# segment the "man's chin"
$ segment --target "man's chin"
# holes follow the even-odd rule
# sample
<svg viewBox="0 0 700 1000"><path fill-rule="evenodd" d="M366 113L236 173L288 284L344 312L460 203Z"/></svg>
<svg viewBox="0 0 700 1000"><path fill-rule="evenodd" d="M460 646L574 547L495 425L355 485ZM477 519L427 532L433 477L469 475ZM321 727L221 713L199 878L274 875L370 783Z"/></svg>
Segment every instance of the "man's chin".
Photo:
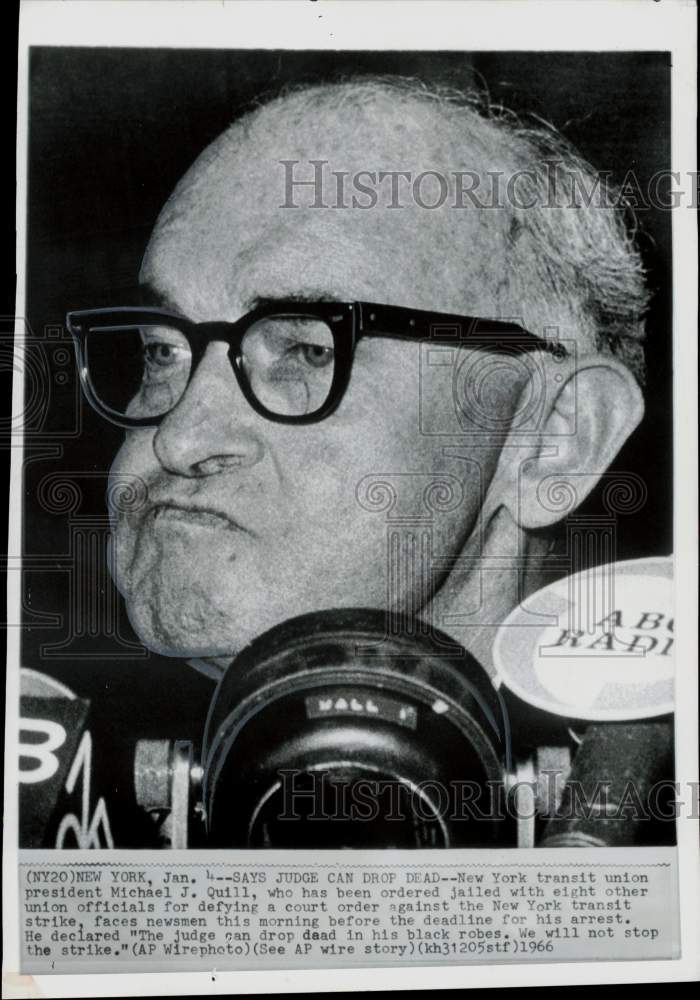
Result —
<svg viewBox="0 0 700 1000"><path fill-rule="evenodd" d="M161 655L185 659L196 658L225 658L229 661L263 629L235 621L234 615L222 622L220 614L212 614L210 620L203 622L200 617L187 612L178 613L176 608L160 609L149 604L127 601L126 606L130 623L142 643L149 649Z"/></svg>

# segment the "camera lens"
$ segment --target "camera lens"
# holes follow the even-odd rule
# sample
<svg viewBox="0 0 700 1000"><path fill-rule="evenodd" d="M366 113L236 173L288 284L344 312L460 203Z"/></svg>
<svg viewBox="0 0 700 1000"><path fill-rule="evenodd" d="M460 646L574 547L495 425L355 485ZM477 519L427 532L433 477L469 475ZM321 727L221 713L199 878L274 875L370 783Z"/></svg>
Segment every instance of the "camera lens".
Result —
<svg viewBox="0 0 700 1000"><path fill-rule="evenodd" d="M491 846L514 835L510 825L499 812L498 803L507 762L508 730L505 707L480 664L458 644L420 622L406 622L377 610L354 609L314 613L287 622L254 641L233 663L220 683L210 710L204 748L204 805L210 844L233 847L417 847Z"/></svg>

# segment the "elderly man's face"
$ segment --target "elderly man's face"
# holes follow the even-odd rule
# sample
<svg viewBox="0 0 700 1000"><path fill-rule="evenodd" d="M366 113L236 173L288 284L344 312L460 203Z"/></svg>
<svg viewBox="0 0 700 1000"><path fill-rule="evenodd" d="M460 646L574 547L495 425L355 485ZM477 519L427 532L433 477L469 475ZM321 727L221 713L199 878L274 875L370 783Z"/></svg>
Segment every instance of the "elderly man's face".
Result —
<svg viewBox="0 0 700 1000"><path fill-rule="evenodd" d="M387 514L358 499L358 485L370 475L393 483L399 499L392 513L403 519L431 516L433 559L458 553L476 525L481 500L499 457L493 439L482 430L470 460L445 456L443 448L455 439L421 433L420 406L429 411L431 425L457 429L449 370L443 379L420 385L420 345L374 337L359 342L348 390L335 414L318 423L298 427L270 422L252 410L239 390L223 343L211 343L182 400L157 428L129 432L112 468L115 474L139 475L148 485L149 503L136 512L114 514L115 574L136 630L147 645L175 656L231 655L267 628L297 614L336 606L417 607L425 598L426 553L416 549L413 556L423 569L390 570ZM143 277L168 306L197 321L236 320L258 299L293 297L372 301L428 309L457 311L450 264L435 238L440 225L427 210L284 208L283 169L271 152L249 145L245 159L222 150L174 200L157 229L144 262ZM456 478L463 489L463 500L444 513L431 512L424 502L426 487L442 473ZM318 147L294 137L292 155L303 161L319 153ZM490 312L475 271L471 311ZM493 407L503 406L512 389L505 379L494 389ZM289 148L278 134L275 147L280 158Z"/></svg>

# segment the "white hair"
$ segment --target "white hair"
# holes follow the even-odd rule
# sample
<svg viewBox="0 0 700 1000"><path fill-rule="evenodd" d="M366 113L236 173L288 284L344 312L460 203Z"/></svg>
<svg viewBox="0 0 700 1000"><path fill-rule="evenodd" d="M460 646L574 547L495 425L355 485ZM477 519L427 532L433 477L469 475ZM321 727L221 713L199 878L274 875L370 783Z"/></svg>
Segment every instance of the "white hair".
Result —
<svg viewBox="0 0 700 1000"><path fill-rule="evenodd" d="M644 383L644 320L649 298L642 261L630 227L631 214L620 194L552 127L543 122L526 123L501 107L494 107L482 92L454 90L407 77L355 77L347 81L290 87L272 99L261 100L235 120L227 132L201 155L197 175L183 180L163 214L163 219L174 218L206 179L206 167L234 149L242 155L249 139L272 156L279 150L279 135L312 134L332 152L348 140L359 155L372 148L390 158L404 149L452 181L459 171L485 177L518 178L518 199L505 197L498 205L499 211L476 206L484 243L475 249L473 228L463 224L466 212L444 211L436 226L438 212L422 213L426 224L415 243L443 281L446 296L469 312L467 266L479 269L479 278L493 307L492 315L518 319L542 336L554 327L565 338L571 332L588 348L614 355Z"/></svg>

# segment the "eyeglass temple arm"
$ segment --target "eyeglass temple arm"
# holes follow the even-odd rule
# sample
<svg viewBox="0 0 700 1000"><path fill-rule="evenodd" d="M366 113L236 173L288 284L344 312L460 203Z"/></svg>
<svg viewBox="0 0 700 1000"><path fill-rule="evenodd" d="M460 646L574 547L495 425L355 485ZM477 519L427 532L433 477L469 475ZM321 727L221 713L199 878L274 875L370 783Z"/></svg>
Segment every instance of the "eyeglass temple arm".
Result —
<svg viewBox="0 0 700 1000"><path fill-rule="evenodd" d="M560 356L568 354L562 343L545 340L531 333L518 324L484 318L409 309L404 307L384 306L371 303L359 303L360 317L359 329L360 333L375 333L402 339L433 339L458 344L466 340L485 346L497 348L499 343L526 348L543 349Z"/></svg>

